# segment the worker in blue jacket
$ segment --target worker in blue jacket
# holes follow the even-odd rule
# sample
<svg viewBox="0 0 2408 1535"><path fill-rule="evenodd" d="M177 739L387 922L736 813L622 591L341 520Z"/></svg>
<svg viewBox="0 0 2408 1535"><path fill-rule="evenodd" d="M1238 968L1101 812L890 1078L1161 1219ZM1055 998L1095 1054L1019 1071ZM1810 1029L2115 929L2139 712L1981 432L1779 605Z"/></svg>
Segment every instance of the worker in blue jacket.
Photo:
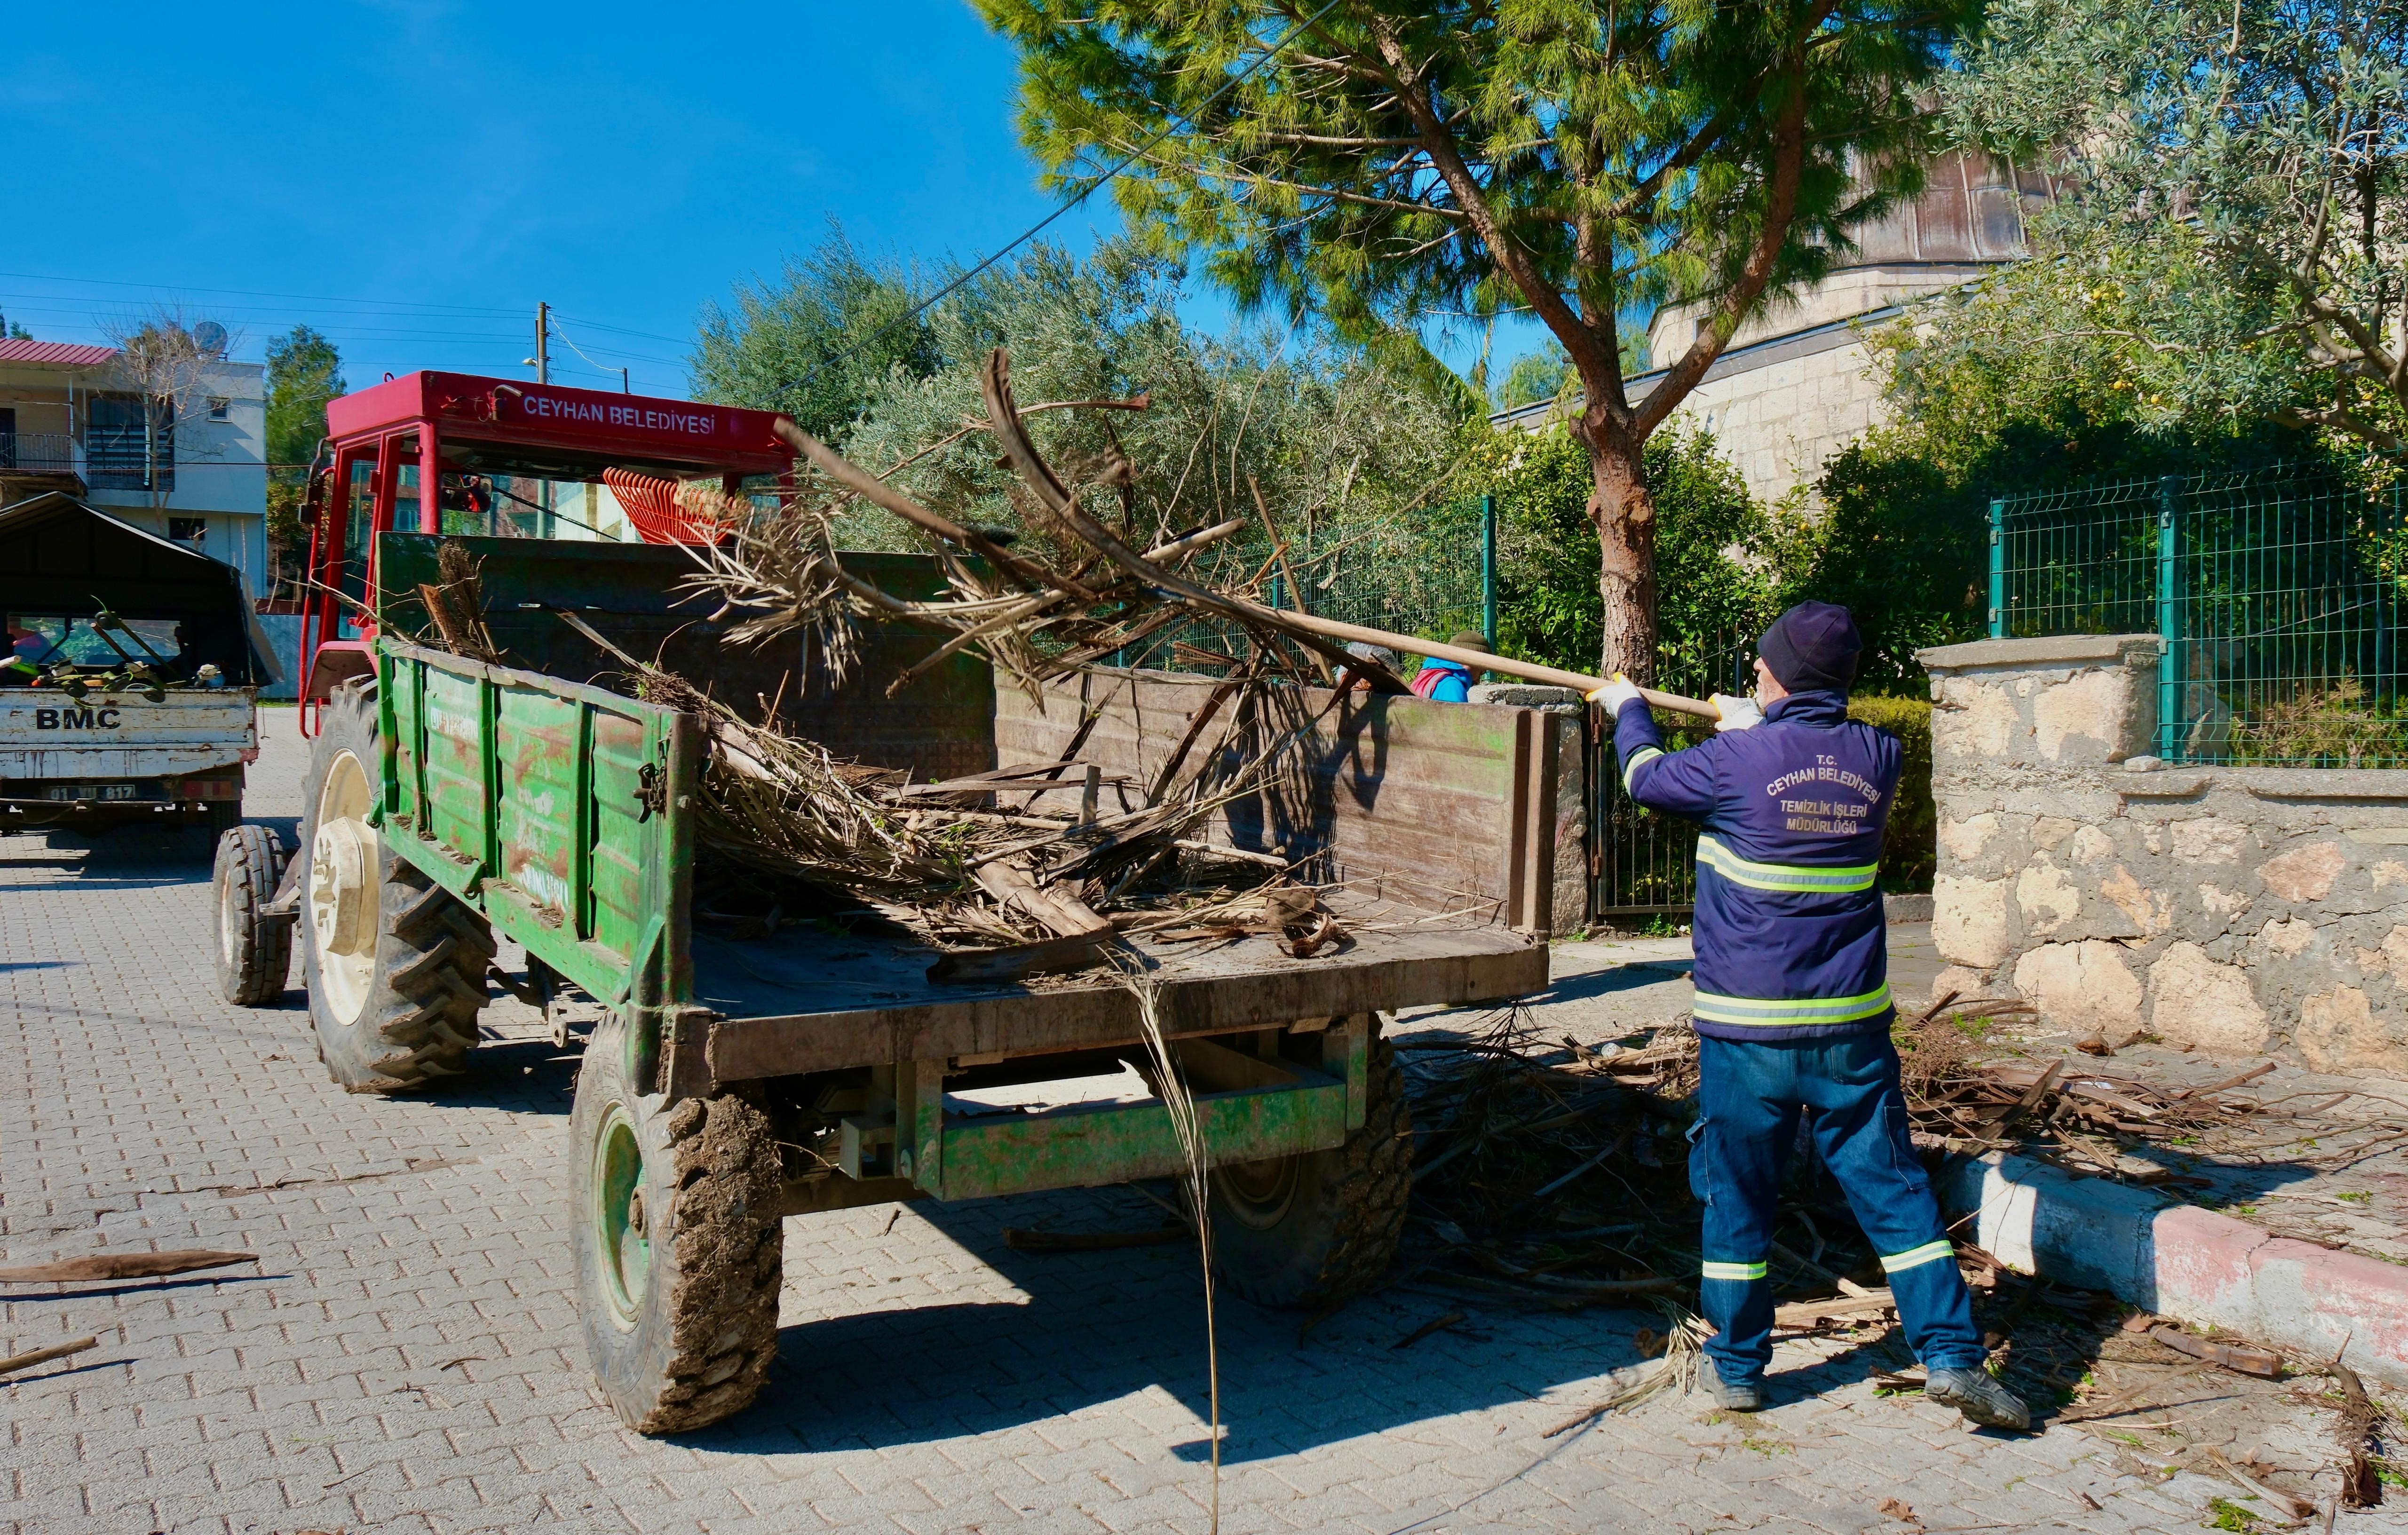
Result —
<svg viewBox="0 0 2408 1535"><path fill-rule="evenodd" d="M1784 1162L1804 1112L1818 1149L1881 1257L1910 1345L1928 1370L1925 1395L1984 1426L2028 1427L2028 1408L1994 1378L1930 1184L1911 1145L1891 1025L1884 911L1875 871L1902 761L1898 739L1846 714L1862 642L1846 609L1811 601L1785 611L1759 639L1756 698L1718 697L1719 732L1690 749L1669 753L1638 690L1619 675L1591 696L1612 710L1625 784L1634 802L1698 821L1694 1026L1700 1039L1699 1119L1693 1129L1690 1177L1703 1210L1701 1305L1717 1334L1707 1343L1719 1404L1739 1412L1761 1407L1774 1308L1768 1270Z"/></svg>

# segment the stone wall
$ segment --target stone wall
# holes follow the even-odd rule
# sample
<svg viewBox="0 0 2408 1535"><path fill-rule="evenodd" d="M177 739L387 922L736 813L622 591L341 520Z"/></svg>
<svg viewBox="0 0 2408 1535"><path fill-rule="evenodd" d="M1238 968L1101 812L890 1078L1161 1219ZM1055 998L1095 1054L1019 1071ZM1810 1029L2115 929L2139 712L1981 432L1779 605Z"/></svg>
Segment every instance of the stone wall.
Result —
<svg viewBox="0 0 2408 1535"><path fill-rule="evenodd" d="M2215 1054L2250 1054L2288 1046L2317 1069L2408 1072L2408 770L2175 768L2147 754L2155 733L2158 640L2153 635L1984 641L1920 653L1933 679L1934 786L1939 840L1933 940L1952 967L1936 984L1972 996L2022 996L2054 1023L2115 1037L2142 1030Z"/></svg>

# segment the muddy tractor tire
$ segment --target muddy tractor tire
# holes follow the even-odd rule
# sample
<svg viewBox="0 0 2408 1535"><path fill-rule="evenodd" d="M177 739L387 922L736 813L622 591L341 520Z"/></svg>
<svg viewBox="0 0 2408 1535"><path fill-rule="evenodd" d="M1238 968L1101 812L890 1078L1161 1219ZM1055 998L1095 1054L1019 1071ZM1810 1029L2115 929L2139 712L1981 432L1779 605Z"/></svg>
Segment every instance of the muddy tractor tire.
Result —
<svg viewBox="0 0 2408 1535"><path fill-rule="evenodd" d="M1211 1238L1216 1266L1224 1284L1255 1304L1286 1308L1323 1307L1358 1293L1376 1282L1396 1255L1410 1193L1411 1126L1402 1076L1387 1041L1371 1041L1366 1122L1337 1148L1215 1169L1210 1174Z"/></svg>
<svg viewBox="0 0 2408 1535"><path fill-rule="evenodd" d="M305 785L298 924L312 1026L321 1061L347 1091L392 1094L420 1089L437 1078L459 1073L478 1038L478 1016L487 997L485 975L496 947L484 918L392 852L367 822L378 782L379 752L373 693L345 686L326 705Z"/></svg>
<svg viewBox="0 0 2408 1535"><path fill-rule="evenodd" d="M648 1436L686 1432L723 1420L748 1406L760 1391L777 1352L782 1229L778 1205L781 1161L769 1117L735 1095L669 1101L635 1082L629 1030L614 1014L598 1026L582 1056L571 1118L572 1164L570 1217L580 1316L596 1382L624 1423Z"/></svg>
<svg viewBox="0 0 2408 1535"><path fill-rule="evenodd" d="M215 971L221 995L231 1004L258 1007L280 1001L290 975L294 918L263 913L282 877L285 855L280 838L269 828L240 825L222 833L217 843L213 877L217 927Z"/></svg>

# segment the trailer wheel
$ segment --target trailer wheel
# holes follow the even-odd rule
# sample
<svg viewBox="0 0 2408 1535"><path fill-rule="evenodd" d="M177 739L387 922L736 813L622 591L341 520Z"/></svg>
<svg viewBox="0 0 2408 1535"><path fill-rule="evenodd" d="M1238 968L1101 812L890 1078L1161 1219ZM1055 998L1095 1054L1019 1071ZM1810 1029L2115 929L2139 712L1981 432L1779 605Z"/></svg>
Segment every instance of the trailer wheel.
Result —
<svg viewBox="0 0 2408 1535"><path fill-rule="evenodd" d="M241 825L224 833L217 842L213 880L218 924L215 969L221 993L229 1003L258 1007L280 1000L290 973L293 918L262 915L260 909L269 901L280 878L283 854L280 839L268 827Z"/></svg>
<svg viewBox="0 0 2408 1535"><path fill-rule="evenodd" d="M299 920L311 1020L320 1057L335 1081L351 1092L396 1093L423 1087L433 1078L459 1073L478 1038L477 1017L486 998L485 970L495 950L484 919L389 849L366 819L373 806L379 752L372 694L349 686L338 689L323 713L305 788Z"/></svg>
<svg viewBox="0 0 2408 1535"><path fill-rule="evenodd" d="M758 1395L775 1356L783 1230L778 1204L781 1157L767 1113L735 1095L669 1101L635 1083L629 1028L613 1013L599 1024L583 1054L573 1105L570 1217L580 1319L596 1381L621 1418L638 1432L657 1436L699 1428L738 1413Z"/></svg>
<svg viewBox="0 0 2408 1535"><path fill-rule="evenodd" d="M1401 1234L1410 1190L1411 1125L1400 1069L1386 1040L1371 1041L1366 1124L1338 1148L1216 1169L1211 1174L1212 1246L1221 1278L1241 1296L1258 1304L1280 1307L1323 1306L1359 1292L1376 1281L1392 1260Z"/></svg>

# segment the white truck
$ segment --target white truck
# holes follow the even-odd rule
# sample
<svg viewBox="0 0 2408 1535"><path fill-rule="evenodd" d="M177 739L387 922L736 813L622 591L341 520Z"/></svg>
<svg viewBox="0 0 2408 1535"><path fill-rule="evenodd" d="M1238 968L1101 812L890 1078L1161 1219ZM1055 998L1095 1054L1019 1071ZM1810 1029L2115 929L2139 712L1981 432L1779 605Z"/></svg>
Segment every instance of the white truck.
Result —
<svg viewBox="0 0 2408 1535"><path fill-rule="evenodd" d="M213 837L241 823L245 767L259 754L255 708L259 686L279 680L278 665L235 568L54 492L0 509L0 614L6 614L7 653L0 658L0 834L42 828L95 833L134 822L208 825Z"/></svg>
<svg viewBox="0 0 2408 1535"><path fill-rule="evenodd" d="M207 825L213 837L241 822L245 767L258 756L254 689L178 686L157 689L157 699L131 691L93 691L74 698L52 687L0 688L0 833L44 827L91 833L141 819L165 825Z"/></svg>

